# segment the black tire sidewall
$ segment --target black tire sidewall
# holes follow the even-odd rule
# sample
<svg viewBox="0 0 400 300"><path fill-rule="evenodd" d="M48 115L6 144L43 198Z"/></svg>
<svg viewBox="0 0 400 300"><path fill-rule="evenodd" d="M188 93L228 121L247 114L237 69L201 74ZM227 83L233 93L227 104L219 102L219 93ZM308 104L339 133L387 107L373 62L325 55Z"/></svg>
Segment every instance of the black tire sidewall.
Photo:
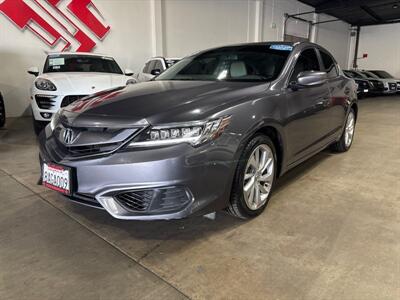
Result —
<svg viewBox="0 0 400 300"><path fill-rule="evenodd" d="M276 150L274 145L272 141L269 137L265 135L259 134L252 138L244 149L239 160L235 176L233 193L234 201L238 201L237 206L241 214L248 217L253 217L258 215L263 212L266 207L268 203L274 187L276 179L277 173L277 161ZM249 209L244 198L243 191L244 172L249 158L255 148L261 144L265 144L269 146L273 153L274 161L274 175L271 189L266 202L263 206L256 210Z"/></svg>

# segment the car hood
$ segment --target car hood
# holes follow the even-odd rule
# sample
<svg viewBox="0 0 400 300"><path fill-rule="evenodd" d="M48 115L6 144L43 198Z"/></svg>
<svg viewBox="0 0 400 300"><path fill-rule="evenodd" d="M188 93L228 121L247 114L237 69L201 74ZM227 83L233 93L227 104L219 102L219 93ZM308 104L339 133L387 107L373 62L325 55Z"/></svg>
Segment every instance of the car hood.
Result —
<svg viewBox="0 0 400 300"><path fill-rule="evenodd" d="M141 126L145 124L158 124L202 120L211 117L217 117L216 114L240 101L251 99L268 88L269 84L257 82L193 81L151 81L131 85L96 94L76 102L65 108L63 112L64 122L77 127L95 126L102 127L114 127Z"/></svg>
<svg viewBox="0 0 400 300"><path fill-rule="evenodd" d="M61 73L46 73L42 74L39 78L44 78L49 80L53 82L57 88L57 92L61 94L68 95L87 95L91 94L108 89L120 86L125 86L127 81L130 77L120 74L105 73L87 72L67 72Z"/></svg>

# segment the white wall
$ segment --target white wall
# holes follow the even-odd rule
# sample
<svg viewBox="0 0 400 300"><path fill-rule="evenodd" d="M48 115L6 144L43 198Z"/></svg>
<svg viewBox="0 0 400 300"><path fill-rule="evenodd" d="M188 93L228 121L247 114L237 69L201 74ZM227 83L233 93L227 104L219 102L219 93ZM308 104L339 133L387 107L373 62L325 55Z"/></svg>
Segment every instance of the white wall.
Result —
<svg viewBox="0 0 400 300"><path fill-rule="evenodd" d="M397 78L400 78L400 41L399 36L400 28L400 24L391 24L389 25L366 26L361 28L359 46L358 56L361 57L363 53L368 53L368 57L365 59L359 59L358 62L359 69L379 69L387 71Z"/></svg>
<svg viewBox="0 0 400 300"><path fill-rule="evenodd" d="M86 31L97 43L94 52L110 54L116 58L122 68L130 68L138 72L147 58L155 55L174 56L184 56L205 48L234 43L273 40L282 40L284 13L296 13L313 10L312 8L295 0L92 0L104 17L105 22L111 29L102 42ZM43 66L46 51L60 50L59 48L51 49L28 30L21 31L0 13L0 64L2 68L0 74L0 87L5 99L8 116L18 116L24 113L29 113L29 88L34 78L25 71L31 66ZM341 65L347 64L348 51L348 25L340 22L317 26L313 39L331 51ZM287 33L307 38L308 26L304 22L288 21ZM311 20L313 14L302 16Z"/></svg>

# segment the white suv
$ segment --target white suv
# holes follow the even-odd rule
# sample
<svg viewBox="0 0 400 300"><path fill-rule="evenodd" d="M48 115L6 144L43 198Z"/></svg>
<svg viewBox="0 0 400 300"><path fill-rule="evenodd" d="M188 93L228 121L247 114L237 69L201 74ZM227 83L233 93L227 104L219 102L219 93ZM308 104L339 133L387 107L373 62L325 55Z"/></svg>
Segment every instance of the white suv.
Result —
<svg viewBox="0 0 400 300"><path fill-rule="evenodd" d="M158 57L154 57L147 61L142 71L143 72L138 73L136 77L139 82L149 81L150 80L154 77L160 74L177 62L181 59L179 58L170 58Z"/></svg>
<svg viewBox="0 0 400 300"><path fill-rule="evenodd" d="M104 90L129 84L136 83L136 79L132 78L133 72L127 69L124 73L112 57L103 55L88 53L74 53L63 52L49 54L46 59L42 73L40 75L37 67L29 68L28 73L36 76L31 89L31 105L33 114L34 130L37 135L51 119L52 115L61 108L85 96Z"/></svg>

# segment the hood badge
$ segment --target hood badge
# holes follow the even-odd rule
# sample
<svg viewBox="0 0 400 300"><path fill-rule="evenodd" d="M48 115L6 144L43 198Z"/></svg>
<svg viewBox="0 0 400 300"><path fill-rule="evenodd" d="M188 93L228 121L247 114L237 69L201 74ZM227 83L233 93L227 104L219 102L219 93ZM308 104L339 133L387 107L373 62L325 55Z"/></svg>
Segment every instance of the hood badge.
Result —
<svg viewBox="0 0 400 300"><path fill-rule="evenodd" d="M69 145L72 144L75 138L74 134L75 135L73 130L69 128L63 128L62 132L61 133L62 138L65 144Z"/></svg>

